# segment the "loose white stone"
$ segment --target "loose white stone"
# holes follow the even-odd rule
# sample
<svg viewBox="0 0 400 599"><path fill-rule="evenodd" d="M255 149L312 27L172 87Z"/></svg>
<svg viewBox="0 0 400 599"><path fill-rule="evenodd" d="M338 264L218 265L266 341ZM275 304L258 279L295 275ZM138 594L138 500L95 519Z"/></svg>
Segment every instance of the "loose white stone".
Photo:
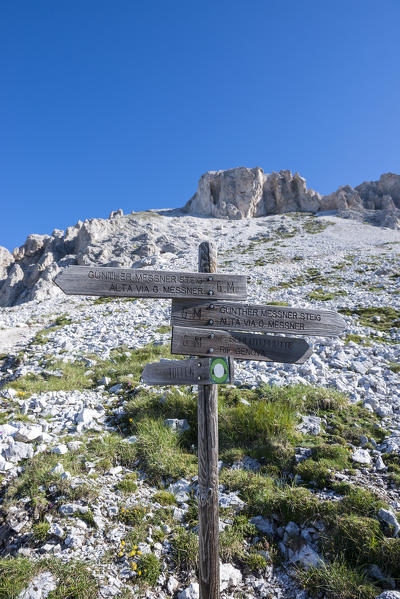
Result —
<svg viewBox="0 0 400 599"><path fill-rule="evenodd" d="M17 462L23 459L29 458L33 457L34 450L31 444L16 441L3 451L3 455L7 461L13 462Z"/></svg>
<svg viewBox="0 0 400 599"><path fill-rule="evenodd" d="M376 458L375 466L378 471L383 471L387 468L381 456L379 455L377 459Z"/></svg>
<svg viewBox="0 0 400 599"><path fill-rule="evenodd" d="M37 439L41 436L42 432L42 426L24 426L17 430L17 431L14 435L14 439L17 441L26 442L30 442Z"/></svg>
<svg viewBox="0 0 400 599"><path fill-rule="evenodd" d="M224 564L220 564L220 589L224 590L230 587L239 585L242 581L242 575L240 571L231 564L228 563Z"/></svg>
<svg viewBox="0 0 400 599"><path fill-rule="evenodd" d="M63 538L65 533L64 534L64 529L57 523L53 522L55 523L52 523L49 529L49 534L53 535L59 538Z"/></svg>
<svg viewBox="0 0 400 599"><path fill-rule="evenodd" d="M175 431L179 432L183 432L190 429L189 422L185 419L165 419L164 422L167 427Z"/></svg>
<svg viewBox="0 0 400 599"><path fill-rule="evenodd" d="M199 584L195 582L190 584L191 585L179 593L178 594L178 599L199 599Z"/></svg>
<svg viewBox="0 0 400 599"><path fill-rule="evenodd" d="M400 529L400 525L398 521L397 520L396 515L390 510L386 510L388 509L381 508L378 512L378 518L382 521L388 524L394 528L394 537L400 536L399 535Z"/></svg>
<svg viewBox="0 0 400 599"><path fill-rule="evenodd" d="M45 571L36 576L34 579L32 579L27 588L18 595L18 599L44 599L53 591L57 588L57 581L51 572Z"/></svg>
<svg viewBox="0 0 400 599"><path fill-rule="evenodd" d="M258 530L268 535L273 535L275 530L275 528L271 520L263 518L262 516L256 516L251 519L250 522L255 525Z"/></svg>
<svg viewBox="0 0 400 599"><path fill-rule="evenodd" d="M65 472L64 469L63 465L59 462L50 470L51 474L58 474L60 475L64 473Z"/></svg>
<svg viewBox="0 0 400 599"><path fill-rule="evenodd" d="M167 583L167 589L170 595L172 596L178 587L179 586L179 582L174 576L170 576Z"/></svg>
<svg viewBox="0 0 400 599"><path fill-rule="evenodd" d="M290 558L290 561L294 563L299 563L306 568L313 567L317 567L322 565L323 563L321 558L315 550L308 544L304 544L301 548L294 552Z"/></svg>
<svg viewBox="0 0 400 599"><path fill-rule="evenodd" d="M304 434L316 435L320 434L321 430L321 418L316 416L312 416L302 415L302 422L297 426L298 430Z"/></svg>
<svg viewBox="0 0 400 599"><path fill-rule="evenodd" d="M174 495L178 503L182 503L188 501L191 488L189 480L184 479L180 479L168 487L168 491Z"/></svg>
<svg viewBox="0 0 400 599"><path fill-rule="evenodd" d="M353 461L357 463L370 465L372 463L372 459L367 449L358 449L352 454L351 458Z"/></svg>
<svg viewBox="0 0 400 599"><path fill-rule="evenodd" d="M122 466L118 466L111 468L108 472L108 474L113 475L115 475L121 473L123 470Z"/></svg>

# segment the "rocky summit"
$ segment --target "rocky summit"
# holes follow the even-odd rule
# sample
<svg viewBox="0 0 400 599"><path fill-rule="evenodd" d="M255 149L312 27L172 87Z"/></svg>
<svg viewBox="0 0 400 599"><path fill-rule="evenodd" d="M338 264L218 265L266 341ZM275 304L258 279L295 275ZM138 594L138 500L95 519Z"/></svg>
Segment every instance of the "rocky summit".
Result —
<svg viewBox="0 0 400 599"><path fill-rule="evenodd" d="M170 300L65 296L51 279L64 267L71 264L196 271L198 244L207 239L218 247L218 271L248 275L248 303L316 309L339 311L347 325L341 337L308 337L314 352L303 365L235 360L235 385L219 385L220 547L221 599L393 599L400 596L400 230L359 221L320 211L320 205L330 209L340 199L344 211L384 212L389 199L398 206L395 175L384 175L378 183L340 189L335 197L323 198L307 189L302 178L283 173L265 176L260 169L246 169L240 184L233 171L205 175L199 197L188 208L198 213L211 207L199 198L213 188L212 205L225 212L215 216L198 216L182 211L149 211L127 215L115 210L108 219L92 219L51 235L32 235L12 254L1 251L0 366L0 597L27 599L88 599L99 598L198 599L197 386L152 387L140 380L145 364L170 358ZM286 193L293 211L283 214L263 214L282 211ZM239 220L228 199L234 199L243 218Z"/></svg>
<svg viewBox="0 0 400 599"><path fill-rule="evenodd" d="M200 178L197 191L185 206L187 213L213 216L220 218L238 219L297 211L304 211L314 213L333 210L343 217L367 221L391 228L400 228L400 176L392 173L383 174L377 182L365 182L353 189L350 185L340 186L337 191L329 195L322 196L314 190L306 188L306 180L297 173L293 175L288 169L268 174L258 167L252 168L239 167L234 169L218 171L209 171Z"/></svg>

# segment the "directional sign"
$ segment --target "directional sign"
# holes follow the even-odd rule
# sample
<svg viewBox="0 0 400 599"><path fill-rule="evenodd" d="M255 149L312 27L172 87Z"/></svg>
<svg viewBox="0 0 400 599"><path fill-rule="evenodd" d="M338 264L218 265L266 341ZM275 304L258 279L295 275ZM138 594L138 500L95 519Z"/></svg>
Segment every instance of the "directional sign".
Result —
<svg viewBox="0 0 400 599"><path fill-rule="evenodd" d="M186 360L172 360L155 363L147 364L142 374L142 379L145 383L153 385L167 385L224 384L233 382L234 374L234 360L218 357L216 358L198 358Z"/></svg>
<svg viewBox="0 0 400 599"><path fill-rule="evenodd" d="M207 327L215 329L234 330L246 330L277 333L300 334L322 336L335 336L343 332L346 324L343 318L338 314L332 311L262 305L251 305L240 303L218 301L172 300L171 323L175 325L194 327Z"/></svg>
<svg viewBox="0 0 400 599"><path fill-rule="evenodd" d="M68 266L53 280L67 295L90 295L116 297L178 298L205 298L246 299L246 291L247 277L243 275L237 275L213 273L158 271L151 270L88 266Z"/></svg>
<svg viewBox="0 0 400 599"><path fill-rule="evenodd" d="M189 328L177 326L172 328L172 339L171 350L172 354L227 356L243 360L252 360L293 363L303 363L312 353L312 349L305 340L294 337L284 337L217 330L198 328Z"/></svg>

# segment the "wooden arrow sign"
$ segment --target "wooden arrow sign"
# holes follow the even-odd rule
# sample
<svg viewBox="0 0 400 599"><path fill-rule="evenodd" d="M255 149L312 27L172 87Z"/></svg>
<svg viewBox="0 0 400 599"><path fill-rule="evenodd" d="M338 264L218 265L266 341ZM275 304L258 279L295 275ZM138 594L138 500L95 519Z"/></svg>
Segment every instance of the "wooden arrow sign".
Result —
<svg viewBox="0 0 400 599"><path fill-rule="evenodd" d="M153 385L164 385L225 384L233 382L234 376L234 361L228 358L217 357L213 358L200 358L184 360L171 360L155 363L147 364L142 374L142 379L145 383Z"/></svg>
<svg viewBox="0 0 400 599"><path fill-rule="evenodd" d="M247 278L243 275L237 275L214 273L183 272L151 270L88 266L69 266L55 277L54 281L67 295L90 295L112 297L180 298L207 298L246 299L246 292Z"/></svg>
<svg viewBox="0 0 400 599"><path fill-rule="evenodd" d="M234 330L245 330L276 333L285 333L321 336L336 336L344 331L346 324L342 316L332 311L261 305L250 305L243 303L238 303L218 301L172 300L171 323L175 325L193 327L207 327L215 329Z"/></svg>
<svg viewBox="0 0 400 599"><path fill-rule="evenodd" d="M176 354L226 356L243 360L252 360L291 363L304 363L312 353L312 349L304 339L293 337L284 337L217 330L198 328L190 328L177 326L172 329L171 353Z"/></svg>

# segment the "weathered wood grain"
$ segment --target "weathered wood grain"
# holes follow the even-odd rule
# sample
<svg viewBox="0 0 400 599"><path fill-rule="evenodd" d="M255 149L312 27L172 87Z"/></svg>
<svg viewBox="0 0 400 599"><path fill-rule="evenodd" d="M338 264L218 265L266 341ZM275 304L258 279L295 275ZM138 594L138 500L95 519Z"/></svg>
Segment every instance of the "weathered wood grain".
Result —
<svg viewBox="0 0 400 599"><path fill-rule="evenodd" d="M218 384L227 384L233 382L234 378L233 364L233 360L229 359L225 360L226 364L225 370L222 364L214 363L218 361L213 358L197 358L186 360L171 360L146 364L141 378L145 383L153 385L200 385L216 383L218 378L222 378L223 382L218 379ZM218 377L219 371L224 369L224 374Z"/></svg>
<svg viewBox="0 0 400 599"><path fill-rule="evenodd" d="M200 599L219 599L220 595L219 553L219 515L218 492L218 385L200 385L198 393L198 481L199 503L199 583ZM215 272L217 267L217 256L215 246L204 241L199 247L199 272Z"/></svg>
<svg viewBox="0 0 400 599"><path fill-rule="evenodd" d="M171 354L196 355L210 355L227 357L228 356L242 360L252 360L288 363L304 363L312 353L312 347L303 339L295 337L287 337L239 332L235 331L211 330L198 328L172 327Z"/></svg>
<svg viewBox="0 0 400 599"><path fill-rule="evenodd" d="M90 295L110 297L183 298L205 298L246 299L246 293L247 277L242 275L197 273L187 272L116 268L108 267L77 266L73 265L67 267L55 277L54 281L67 295Z"/></svg>
<svg viewBox="0 0 400 599"><path fill-rule="evenodd" d="M299 334L314 336L337 336L344 331L346 324L341 315L333 311L262 305L254 305L238 302L183 300L172 300L171 323L175 325L190 327L206 327L214 329L235 330L244 330L277 333Z"/></svg>

